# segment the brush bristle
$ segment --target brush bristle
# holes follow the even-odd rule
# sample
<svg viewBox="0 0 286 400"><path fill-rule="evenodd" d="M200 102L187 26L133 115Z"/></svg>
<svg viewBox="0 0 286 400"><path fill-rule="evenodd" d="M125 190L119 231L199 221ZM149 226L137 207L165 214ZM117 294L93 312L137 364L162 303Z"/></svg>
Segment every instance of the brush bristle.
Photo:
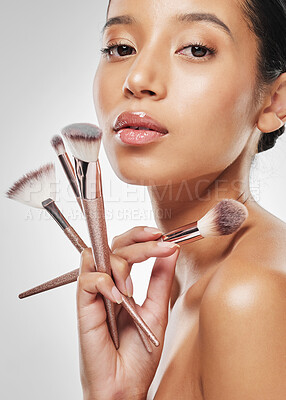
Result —
<svg viewBox="0 0 286 400"><path fill-rule="evenodd" d="M95 125L87 123L77 123L66 126L62 130L62 134L66 140L74 157L87 162L96 162L98 158L99 151L101 142L102 132L99 127Z"/></svg>
<svg viewBox="0 0 286 400"><path fill-rule="evenodd" d="M212 236L228 235L234 233L242 224L248 216L248 211L246 207L241 203L233 199L225 199L221 201L198 221L197 225L201 235L205 237Z"/></svg>
<svg viewBox="0 0 286 400"><path fill-rule="evenodd" d="M51 140L51 144L56 152L58 156L63 154L66 153L65 147L62 139L59 135L55 135Z"/></svg>
<svg viewBox="0 0 286 400"><path fill-rule="evenodd" d="M6 194L8 198L21 202L32 207L43 208L42 203L46 199L50 198L54 199L56 191L55 190L56 179L55 176L55 168L53 163L49 163L44 165L38 169L30 172L26 174L17 181L14 184L7 192Z"/></svg>

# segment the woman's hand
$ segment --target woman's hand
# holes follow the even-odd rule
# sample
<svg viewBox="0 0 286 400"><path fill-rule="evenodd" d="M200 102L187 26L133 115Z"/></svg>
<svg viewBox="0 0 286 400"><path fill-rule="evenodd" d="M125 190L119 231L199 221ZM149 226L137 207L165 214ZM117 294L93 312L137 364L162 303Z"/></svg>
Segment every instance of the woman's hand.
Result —
<svg viewBox="0 0 286 400"><path fill-rule="evenodd" d="M148 231L143 226L134 228L114 238L111 248L111 264L114 280L106 273L96 272L90 248L82 252L80 272L77 289L77 306L81 380L85 400L141 400L145 399L159 363L163 347L165 330L168 322L168 307L175 267L179 251L179 246L174 244L156 241L162 234L153 228ZM152 353L148 353L142 342L140 336L132 319L121 304L116 304L117 325L119 334L120 348L116 350L108 329L105 307L101 294L115 302L114 291L117 292L114 283L125 295L132 294L132 283L130 277L130 271L133 263L146 261L149 257L157 257L153 267L146 298L142 306L136 305L136 310L160 341L160 346L156 347L152 344Z"/></svg>

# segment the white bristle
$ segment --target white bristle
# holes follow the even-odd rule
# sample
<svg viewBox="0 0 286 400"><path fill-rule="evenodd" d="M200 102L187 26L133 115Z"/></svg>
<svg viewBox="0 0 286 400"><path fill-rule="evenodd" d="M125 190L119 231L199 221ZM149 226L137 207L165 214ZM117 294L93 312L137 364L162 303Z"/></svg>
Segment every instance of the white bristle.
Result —
<svg viewBox="0 0 286 400"><path fill-rule="evenodd" d="M26 174L21 178L17 181L14 184L6 193L7 197L33 207L39 208L43 208L42 203L46 199L50 198L54 199L56 192L56 184L55 169L54 164L50 163L45 165L44 165L38 169L30 172Z"/></svg>
<svg viewBox="0 0 286 400"><path fill-rule="evenodd" d="M200 232L203 237L213 236L228 235L234 233L242 224L248 216L248 211L246 207L241 203L233 199L225 199L220 201L217 205L207 212L197 223L198 228Z"/></svg>
<svg viewBox="0 0 286 400"><path fill-rule="evenodd" d="M66 153L65 147L62 139L59 135L55 135L51 140L51 144L55 150L58 156Z"/></svg>
<svg viewBox="0 0 286 400"><path fill-rule="evenodd" d="M67 142L72 153L74 157L80 160L88 162L96 162L98 158L99 151L101 142L102 132L97 126L92 124L86 123L77 123L66 126L62 130L62 134Z"/></svg>

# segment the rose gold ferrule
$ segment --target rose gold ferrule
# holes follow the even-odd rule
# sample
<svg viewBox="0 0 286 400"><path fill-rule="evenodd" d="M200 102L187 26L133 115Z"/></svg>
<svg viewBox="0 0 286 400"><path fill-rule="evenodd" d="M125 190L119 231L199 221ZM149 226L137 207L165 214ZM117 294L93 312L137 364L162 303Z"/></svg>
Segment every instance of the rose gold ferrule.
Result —
<svg viewBox="0 0 286 400"><path fill-rule="evenodd" d="M48 199L43 202L42 203L43 206L52 217L58 224L64 232L67 237L80 253L87 247L86 245L77 233L65 218L55 203L53 199Z"/></svg>
<svg viewBox="0 0 286 400"><path fill-rule="evenodd" d="M80 196L79 191L77 185L76 179L73 167L67 153L63 153L65 154L60 154L58 157L65 173L69 182L76 197L77 198L81 197Z"/></svg>
<svg viewBox="0 0 286 400"><path fill-rule="evenodd" d="M82 198L88 200L93 200L97 198L102 197L102 193L100 181L98 178L100 171L98 162L86 162L75 158L75 168L76 176L79 186L79 188Z"/></svg>
<svg viewBox="0 0 286 400"><path fill-rule="evenodd" d="M175 229L167 233L162 235L159 240L164 241L170 242L174 242L180 244L185 244L199 240L203 238L197 226L197 222L193 222L185 225L181 227Z"/></svg>
<svg viewBox="0 0 286 400"><path fill-rule="evenodd" d="M63 230L64 230L70 226L68 222L62 214L56 205L54 201L50 198L42 202L43 207L44 207L53 218Z"/></svg>

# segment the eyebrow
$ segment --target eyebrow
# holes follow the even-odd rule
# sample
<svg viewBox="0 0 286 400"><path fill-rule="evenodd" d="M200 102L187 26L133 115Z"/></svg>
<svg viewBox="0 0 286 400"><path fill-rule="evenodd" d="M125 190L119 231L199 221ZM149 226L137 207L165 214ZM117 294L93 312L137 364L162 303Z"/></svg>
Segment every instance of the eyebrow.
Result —
<svg viewBox="0 0 286 400"><path fill-rule="evenodd" d="M112 26L115 25L130 25L137 22L136 21L135 18L131 17L127 15L123 15L121 16L113 17L108 20L105 24L102 29L101 34L103 34L107 28Z"/></svg>
<svg viewBox="0 0 286 400"><path fill-rule="evenodd" d="M229 27L221 20L214 14L208 13L188 13L184 14L177 14L174 19L180 22L188 22L205 21L214 24L222 29L234 40L232 33ZM108 27L115 25L131 25L137 22L134 17L126 15L121 16L113 17L108 20L105 24L101 32L102 35Z"/></svg>
<svg viewBox="0 0 286 400"><path fill-rule="evenodd" d="M221 20L214 14L208 13L189 13L185 14L180 14L175 17L178 21L182 22L186 22L203 21L209 22L221 28L233 39L234 41L232 33L229 27Z"/></svg>

